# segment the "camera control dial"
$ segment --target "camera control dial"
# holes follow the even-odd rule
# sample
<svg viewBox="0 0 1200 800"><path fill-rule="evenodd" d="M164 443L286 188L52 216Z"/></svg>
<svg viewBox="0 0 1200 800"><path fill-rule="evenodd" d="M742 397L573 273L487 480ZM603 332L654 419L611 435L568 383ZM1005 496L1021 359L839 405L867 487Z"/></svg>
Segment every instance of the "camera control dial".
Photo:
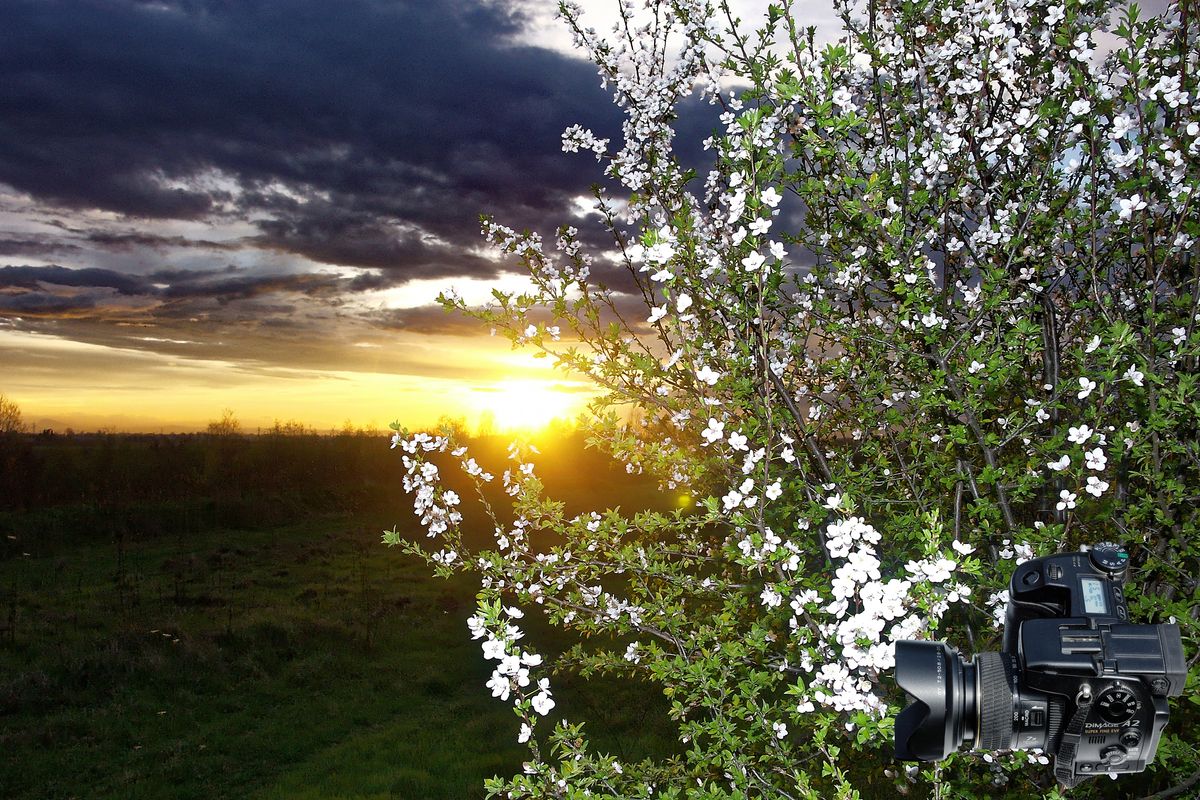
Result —
<svg viewBox="0 0 1200 800"><path fill-rule="evenodd" d="M1101 757L1107 767L1117 767L1125 764L1128 760L1128 754L1125 748L1120 745L1112 745L1101 752Z"/></svg>
<svg viewBox="0 0 1200 800"><path fill-rule="evenodd" d="M1131 719L1137 712L1140 706L1139 702L1131 691L1123 687L1116 687L1106 691L1098 698L1097 705L1099 714L1105 721L1115 724L1121 724Z"/></svg>
<svg viewBox="0 0 1200 800"><path fill-rule="evenodd" d="M1094 565L1105 572L1116 573L1123 572L1128 567L1129 555L1123 546L1110 542L1102 542L1092 547L1090 553L1090 559Z"/></svg>

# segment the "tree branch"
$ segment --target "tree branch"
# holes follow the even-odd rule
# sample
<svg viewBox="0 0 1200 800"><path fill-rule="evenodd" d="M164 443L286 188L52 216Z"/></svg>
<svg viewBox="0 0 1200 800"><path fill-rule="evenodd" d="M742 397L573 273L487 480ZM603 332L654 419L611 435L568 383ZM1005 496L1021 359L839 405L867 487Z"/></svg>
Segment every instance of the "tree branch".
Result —
<svg viewBox="0 0 1200 800"><path fill-rule="evenodd" d="M1200 782L1200 768L1188 778L1182 782L1152 795L1145 796L1140 800L1165 800L1182 795Z"/></svg>

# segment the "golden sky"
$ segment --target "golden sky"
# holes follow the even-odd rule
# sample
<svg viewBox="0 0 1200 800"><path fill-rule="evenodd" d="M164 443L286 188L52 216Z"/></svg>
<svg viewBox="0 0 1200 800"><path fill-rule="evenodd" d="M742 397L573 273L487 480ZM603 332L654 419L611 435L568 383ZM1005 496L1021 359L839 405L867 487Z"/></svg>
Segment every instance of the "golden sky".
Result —
<svg viewBox="0 0 1200 800"><path fill-rule="evenodd" d="M201 430L230 407L246 431L293 419L320 430L340 428L347 419L356 427L385 427L395 419L413 428L429 424L444 415L463 418L474 430L484 412L490 412L497 429L538 427L554 418L574 418L590 396L589 384L568 379L548 368L545 361L509 349L507 341L476 337L421 337L445 364L462 368L462 376L416 375L356 368L347 370L260 366L211 359L175 357L152 351L85 343L50 335L0 329L0 349L21 352L21 365L3 376L7 395L21 406L26 420L37 428L166 432Z"/></svg>

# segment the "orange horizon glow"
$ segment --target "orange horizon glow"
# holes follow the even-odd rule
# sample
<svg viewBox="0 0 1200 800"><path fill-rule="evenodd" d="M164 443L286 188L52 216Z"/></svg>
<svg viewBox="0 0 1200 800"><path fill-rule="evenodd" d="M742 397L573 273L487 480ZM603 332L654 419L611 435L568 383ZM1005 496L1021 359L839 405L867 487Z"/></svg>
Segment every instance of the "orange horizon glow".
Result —
<svg viewBox="0 0 1200 800"><path fill-rule="evenodd" d="M270 429L277 423L297 422L320 433L352 428L386 430L393 421L414 429L433 426L441 418L461 419L471 433L487 427L498 433L539 430L554 420L573 421L596 392L586 381L569 378L530 354L507 350L507 342L479 338L447 337L434 343L446 375L423 375L352 369L282 368L203 359L192 359L103 345L87 344L48 335L0 330L0 348L19 348L34 366L0 375L0 392L20 406L25 423L36 429L161 433L202 432L229 408L246 433Z"/></svg>

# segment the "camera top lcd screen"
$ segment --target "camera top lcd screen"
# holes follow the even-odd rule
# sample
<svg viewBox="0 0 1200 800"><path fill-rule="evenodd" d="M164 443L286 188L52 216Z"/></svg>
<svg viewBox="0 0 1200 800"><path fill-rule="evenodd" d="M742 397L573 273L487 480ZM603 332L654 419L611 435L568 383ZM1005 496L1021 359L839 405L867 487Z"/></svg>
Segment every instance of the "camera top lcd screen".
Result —
<svg viewBox="0 0 1200 800"><path fill-rule="evenodd" d="M1107 605L1102 581L1092 578L1081 578L1084 612L1088 614L1107 614Z"/></svg>

